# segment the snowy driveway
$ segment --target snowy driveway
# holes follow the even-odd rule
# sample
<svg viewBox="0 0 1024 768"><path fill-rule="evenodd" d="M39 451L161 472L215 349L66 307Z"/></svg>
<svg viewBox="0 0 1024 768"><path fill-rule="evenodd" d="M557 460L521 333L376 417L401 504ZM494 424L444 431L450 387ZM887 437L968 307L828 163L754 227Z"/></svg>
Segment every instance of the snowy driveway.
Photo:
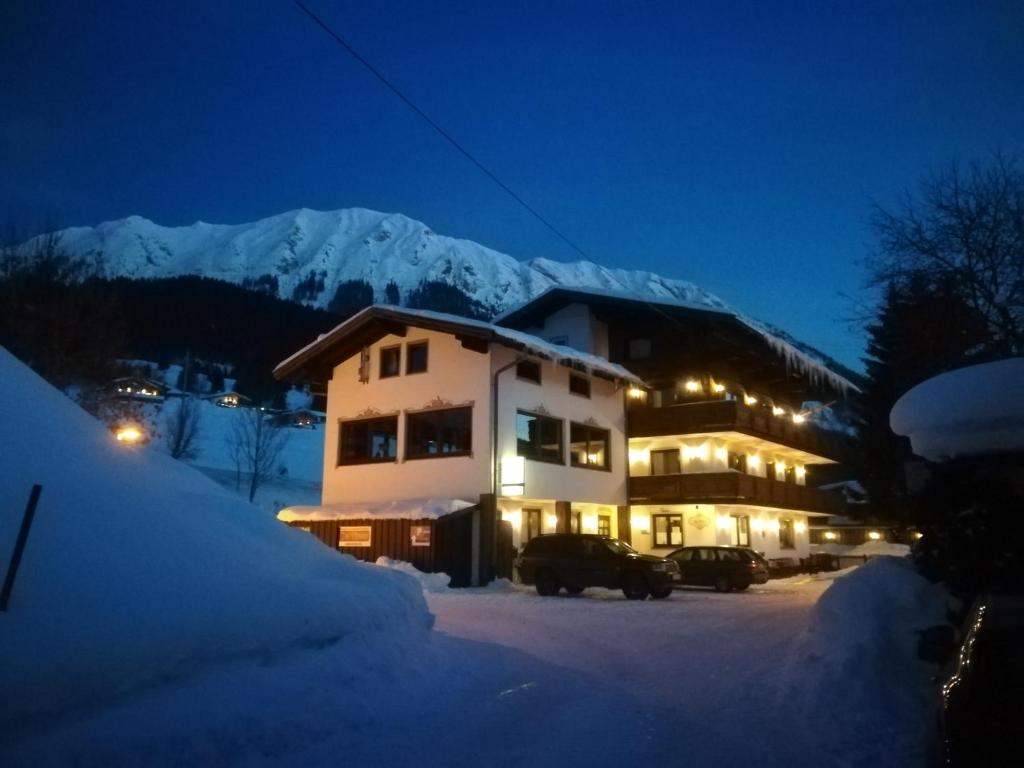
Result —
<svg viewBox="0 0 1024 768"><path fill-rule="evenodd" d="M430 608L437 616L436 630L451 636L501 645L599 680L620 694L623 704L618 725L629 719L628 707L638 705L645 714L646 734L637 729L636 756L679 763L684 756L687 764L749 765L753 757L759 766L799 766L809 761L817 740L790 713L784 691L790 679L793 640L805 628L808 612L830 581L795 579L752 588L746 593L721 594L697 589L676 591L667 601L627 602L618 591L589 590L580 597L541 598L526 589L504 594L445 593L429 595ZM586 691L580 690L577 704L580 718L594 718ZM610 721L617 720L614 712L604 712Z"/></svg>
<svg viewBox="0 0 1024 768"><path fill-rule="evenodd" d="M236 662L126 698L118 703L23 729L16 744L0 745L0 765L98 765L495 766L574 766L693 765L778 767L877 765L880 752L838 755L823 749L826 740L854 736L859 724L850 723L850 734L820 733L792 708L787 690L802 677L793 642L805 627L811 607L830 582L805 579L756 587L745 593L724 595L696 590L679 591L665 601L631 602L616 593L593 589L579 597L542 598L523 588L451 591L426 596L438 621L431 643L411 648L395 638L394 647L373 646L355 636L323 649L299 649L285 656ZM380 660L387 659L389 673L382 676Z"/></svg>

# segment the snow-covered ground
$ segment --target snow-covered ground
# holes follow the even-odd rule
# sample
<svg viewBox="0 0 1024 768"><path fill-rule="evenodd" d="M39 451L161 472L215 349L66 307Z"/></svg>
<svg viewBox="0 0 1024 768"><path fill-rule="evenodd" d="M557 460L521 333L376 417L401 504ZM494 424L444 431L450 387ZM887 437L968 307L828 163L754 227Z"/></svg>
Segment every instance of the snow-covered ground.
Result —
<svg viewBox="0 0 1024 768"><path fill-rule="evenodd" d="M437 621L431 640L381 674L370 647L333 646L250 664L225 665L211 673L168 685L33 734L18 744L17 764L45 765L75 760L87 765L331 765L390 766L413 762L421 766L629 765L802 766L902 766L920 763L931 669L913 659L914 628L939 622L945 596L899 561L885 558L848 572L775 581L744 593L724 595L702 590L679 590L666 601L631 602L615 592L592 589L580 597L540 598L531 590L502 583L486 589L431 591L426 596Z"/></svg>

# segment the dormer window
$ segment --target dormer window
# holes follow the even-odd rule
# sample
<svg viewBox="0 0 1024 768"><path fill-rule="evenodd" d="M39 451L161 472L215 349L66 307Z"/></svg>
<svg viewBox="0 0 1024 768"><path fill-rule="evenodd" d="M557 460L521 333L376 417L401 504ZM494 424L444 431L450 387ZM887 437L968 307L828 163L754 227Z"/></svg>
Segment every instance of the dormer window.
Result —
<svg viewBox="0 0 1024 768"><path fill-rule="evenodd" d="M384 347L380 351L380 378L386 378L399 376L401 368L401 346Z"/></svg>
<svg viewBox="0 0 1024 768"><path fill-rule="evenodd" d="M569 391L573 394L590 399L590 393L591 387L589 378L575 374L570 374L569 381Z"/></svg>
<svg viewBox="0 0 1024 768"><path fill-rule="evenodd" d="M516 370L517 378L529 381L536 384L541 384L541 369L540 364L534 361L525 360L517 363Z"/></svg>

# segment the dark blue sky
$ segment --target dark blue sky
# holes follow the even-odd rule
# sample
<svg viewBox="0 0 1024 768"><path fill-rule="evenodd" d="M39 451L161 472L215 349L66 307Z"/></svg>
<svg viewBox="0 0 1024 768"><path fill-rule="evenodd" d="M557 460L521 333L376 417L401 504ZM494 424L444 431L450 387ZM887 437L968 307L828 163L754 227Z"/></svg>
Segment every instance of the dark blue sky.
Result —
<svg viewBox="0 0 1024 768"><path fill-rule="evenodd" d="M882 3L336 2L309 0L312 7L423 108L598 262L692 280L750 314L777 324L848 363L857 366L863 339L846 325L864 278L860 264L871 242L866 223L871 199L889 205L923 173L954 158L971 159L994 149L1024 152L1024 6L1016 2ZM0 12L0 213L21 226L88 224L137 213L164 224L247 221L301 206L322 209L358 206L405 213L448 235L467 237L521 258L540 256L572 261L576 255L491 183L332 42L289 2L8 2Z"/></svg>

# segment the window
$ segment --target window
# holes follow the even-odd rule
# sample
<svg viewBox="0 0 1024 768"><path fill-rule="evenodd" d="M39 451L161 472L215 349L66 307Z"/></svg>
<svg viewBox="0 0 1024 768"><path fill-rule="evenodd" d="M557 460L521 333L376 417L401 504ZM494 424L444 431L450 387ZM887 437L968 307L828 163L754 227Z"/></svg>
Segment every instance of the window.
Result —
<svg viewBox="0 0 1024 768"><path fill-rule="evenodd" d="M734 516L732 519L733 523L730 530L731 536L731 544L734 546L750 546L749 529L749 516Z"/></svg>
<svg viewBox="0 0 1024 768"><path fill-rule="evenodd" d="M520 361L516 367L516 372L517 378L532 382L537 384L541 384L541 367L539 363L532 361Z"/></svg>
<svg viewBox="0 0 1024 768"><path fill-rule="evenodd" d="M570 462L572 466L606 470L610 468L609 453L610 431L577 423L570 423Z"/></svg>
<svg viewBox="0 0 1024 768"><path fill-rule="evenodd" d="M784 476L785 483L796 484L796 470L795 466L787 465L785 471Z"/></svg>
<svg viewBox="0 0 1024 768"><path fill-rule="evenodd" d="M747 455L744 453L730 451L728 454L728 463L729 469L745 473L747 472Z"/></svg>
<svg viewBox="0 0 1024 768"><path fill-rule="evenodd" d="M682 546L683 540L683 529L682 514L656 514L651 516L653 543L653 547L675 547Z"/></svg>
<svg viewBox="0 0 1024 768"><path fill-rule="evenodd" d="M650 451L651 470L651 475L660 475L679 474L681 471L680 454L677 449L671 449L667 450L654 450Z"/></svg>
<svg viewBox="0 0 1024 768"><path fill-rule="evenodd" d="M380 378L394 377L399 375L401 366L401 346L391 347L381 348L380 353Z"/></svg>
<svg viewBox="0 0 1024 768"><path fill-rule="evenodd" d="M611 518L607 515L598 515L597 522L597 534L604 536L611 536Z"/></svg>
<svg viewBox="0 0 1024 768"><path fill-rule="evenodd" d="M628 350L630 359L639 359L651 357L652 344L650 338L638 338L629 340L629 348Z"/></svg>
<svg viewBox="0 0 1024 768"><path fill-rule="evenodd" d="M569 381L569 389L570 393L590 399L591 384L588 378L574 374L570 374Z"/></svg>
<svg viewBox="0 0 1024 768"><path fill-rule="evenodd" d="M582 533L581 512L577 510L572 510L570 518L571 521L570 526L570 533Z"/></svg>
<svg viewBox="0 0 1024 768"><path fill-rule="evenodd" d="M406 415L406 443L405 458L410 459L467 455L471 452L472 418L472 407L459 408L412 413Z"/></svg>
<svg viewBox="0 0 1024 768"><path fill-rule="evenodd" d="M781 549L795 549L794 527L792 519L779 519L779 544Z"/></svg>
<svg viewBox="0 0 1024 768"><path fill-rule="evenodd" d="M407 344L407 350L406 373L411 374L423 373L427 371L428 359L428 342L424 341Z"/></svg>
<svg viewBox="0 0 1024 768"><path fill-rule="evenodd" d="M564 463L562 440L563 423L560 419L519 411L516 419L517 454L525 458L562 464Z"/></svg>
<svg viewBox="0 0 1024 768"><path fill-rule="evenodd" d="M766 461L765 465L766 473L766 478L770 480L776 480L776 463L773 461Z"/></svg>
<svg viewBox="0 0 1024 768"><path fill-rule="evenodd" d="M397 416L348 421L341 422L338 461L338 465L358 464L377 462L394 462L397 455Z"/></svg>

